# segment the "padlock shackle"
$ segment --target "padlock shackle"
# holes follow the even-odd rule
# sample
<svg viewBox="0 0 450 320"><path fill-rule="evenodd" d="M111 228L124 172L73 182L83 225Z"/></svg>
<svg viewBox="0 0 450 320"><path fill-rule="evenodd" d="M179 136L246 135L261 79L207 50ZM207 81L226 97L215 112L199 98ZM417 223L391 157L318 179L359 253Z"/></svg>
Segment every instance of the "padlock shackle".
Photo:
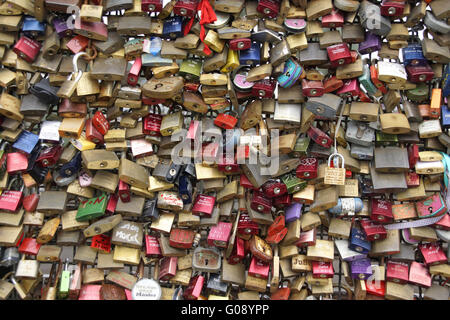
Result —
<svg viewBox="0 0 450 320"><path fill-rule="evenodd" d="M342 162L342 168L346 167L345 166L345 162L344 157L340 154L336 152L332 154L329 157L327 162L328 166L329 167L330 167L331 161L332 158L336 157L340 157L340 158Z"/></svg>
<svg viewBox="0 0 450 320"><path fill-rule="evenodd" d="M89 55L85 52L80 52L76 54L75 54L72 61L73 65L73 73L76 73L80 71L78 67L78 60L81 56L85 56L89 57Z"/></svg>

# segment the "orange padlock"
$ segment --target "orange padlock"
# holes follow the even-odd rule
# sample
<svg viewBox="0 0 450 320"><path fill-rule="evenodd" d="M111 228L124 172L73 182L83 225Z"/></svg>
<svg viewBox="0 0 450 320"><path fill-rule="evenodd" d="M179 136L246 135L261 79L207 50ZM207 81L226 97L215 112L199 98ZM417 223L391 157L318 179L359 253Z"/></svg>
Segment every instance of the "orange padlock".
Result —
<svg viewBox="0 0 450 320"><path fill-rule="evenodd" d="M223 113L218 114L218 115L214 121L215 125L224 129L233 129L237 123L238 119L234 116L231 114L236 114L232 111L226 111Z"/></svg>

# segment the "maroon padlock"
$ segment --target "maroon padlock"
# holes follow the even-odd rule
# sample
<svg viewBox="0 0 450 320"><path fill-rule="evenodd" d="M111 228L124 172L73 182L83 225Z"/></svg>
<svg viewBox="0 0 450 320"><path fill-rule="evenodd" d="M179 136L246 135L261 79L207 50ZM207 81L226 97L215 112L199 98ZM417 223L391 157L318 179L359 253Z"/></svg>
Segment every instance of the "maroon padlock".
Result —
<svg viewBox="0 0 450 320"><path fill-rule="evenodd" d="M309 158L304 158L300 160L300 163L296 170L296 176L301 179L314 179L317 177L318 171L318 161L316 158L308 157Z"/></svg>
<svg viewBox="0 0 450 320"><path fill-rule="evenodd" d="M41 47L40 43L33 39L31 39L25 36L22 36L13 47L13 51L20 57L27 61L27 62L32 63L36 58L39 52Z"/></svg>
<svg viewBox="0 0 450 320"><path fill-rule="evenodd" d="M178 0L175 4L173 8L173 11L175 15L183 16L188 17L190 18L194 16L197 10L198 0Z"/></svg>
<svg viewBox="0 0 450 320"><path fill-rule="evenodd" d="M176 257L163 257L160 261L160 269L159 278L157 278L161 281L167 281L171 279L171 278L175 276L177 267L177 262L178 258Z"/></svg>
<svg viewBox="0 0 450 320"><path fill-rule="evenodd" d="M63 151L63 147L59 144L51 146L47 147L46 147L41 151L36 161L40 167L47 167L55 165L58 162Z"/></svg>
<svg viewBox="0 0 450 320"><path fill-rule="evenodd" d="M96 128L93 124L92 119L88 119L86 120L85 131L85 135L86 139L96 144L103 144L104 142L104 137Z"/></svg>
<svg viewBox="0 0 450 320"><path fill-rule="evenodd" d="M285 208L291 204L292 203L292 199L291 195L287 194L281 195L283 196L276 197L272 199L272 204L277 210L281 210Z"/></svg>
<svg viewBox="0 0 450 320"><path fill-rule="evenodd" d="M163 1L161 0L142 0L141 5L141 10L145 12L155 12L157 13L162 11L163 5Z"/></svg>
<svg viewBox="0 0 450 320"><path fill-rule="evenodd" d="M405 7L405 3L403 2L396 1L392 0L383 0L381 3L380 7L381 15L385 16L394 17L398 17L403 15L403 12Z"/></svg>
<svg viewBox="0 0 450 320"><path fill-rule="evenodd" d="M229 41L229 48L232 50L236 50L236 51L249 49L251 46L252 41L251 40L250 38L241 38L237 39L233 39Z"/></svg>
<svg viewBox="0 0 450 320"><path fill-rule="evenodd" d="M273 98L277 83L277 81L273 79L264 79L262 80L254 83L253 88L252 86L251 94L255 97L263 98L264 99L268 99Z"/></svg>
<svg viewBox="0 0 450 320"><path fill-rule="evenodd" d="M279 181L274 180L270 180L268 181L262 185L262 191L267 198L272 198L277 197L283 195L287 193L287 186L283 183Z"/></svg>
<svg viewBox="0 0 450 320"><path fill-rule="evenodd" d="M370 202L371 216L370 215L371 220L376 221L380 223L389 223L393 221L392 208L392 204L390 201L379 199L371 198Z"/></svg>
<svg viewBox="0 0 450 320"><path fill-rule="evenodd" d="M241 214L239 218L237 229L238 233L245 235L257 234L259 231L259 225L255 222L250 219L249 215L245 213L241 213Z"/></svg>
<svg viewBox="0 0 450 320"><path fill-rule="evenodd" d="M329 59L333 68L336 68L343 65L352 63L352 55L347 43L340 43L338 44L332 45L327 47L327 51Z"/></svg>
<svg viewBox="0 0 450 320"><path fill-rule="evenodd" d="M297 247L304 248L302 247L314 246L316 242L316 228L313 228L313 229L306 231L302 231L300 235L300 239L295 243Z"/></svg>
<svg viewBox="0 0 450 320"><path fill-rule="evenodd" d="M228 173L239 172L240 170L239 164L237 162L235 158L235 156L225 153L221 159L219 160L217 168L220 171Z"/></svg>
<svg viewBox="0 0 450 320"><path fill-rule="evenodd" d="M252 197L250 206L252 209L262 213L271 213L272 203L271 199L267 198L263 193L258 191L254 191Z"/></svg>
<svg viewBox="0 0 450 320"><path fill-rule="evenodd" d="M257 11L261 13L270 18L276 18L278 14L279 10L279 2L276 0L258 0Z"/></svg>
<svg viewBox="0 0 450 320"><path fill-rule="evenodd" d="M327 148L331 147L333 140L325 133L316 127L312 126L308 129L307 133L308 137L309 137L316 143L323 147Z"/></svg>
<svg viewBox="0 0 450 320"><path fill-rule="evenodd" d="M427 64L423 64L425 65L410 65L406 66L406 70L408 77L409 81L414 83L431 81L434 77L434 72L432 68Z"/></svg>
<svg viewBox="0 0 450 320"><path fill-rule="evenodd" d="M322 81L310 80L302 79L302 92L304 96L311 97L318 97L323 95L324 93L324 88L323 83Z"/></svg>

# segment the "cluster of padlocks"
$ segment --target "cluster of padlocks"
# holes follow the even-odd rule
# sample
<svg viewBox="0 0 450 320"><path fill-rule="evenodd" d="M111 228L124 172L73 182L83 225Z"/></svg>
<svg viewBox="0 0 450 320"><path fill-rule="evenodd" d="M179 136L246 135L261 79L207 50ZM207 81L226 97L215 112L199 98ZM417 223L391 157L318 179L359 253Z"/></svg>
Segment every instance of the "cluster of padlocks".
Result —
<svg viewBox="0 0 450 320"><path fill-rule="evenodd" d="M0 6L0 191L0 299L141 300L287 300L336 299L377 300L449 299L450 224L448 187L450 129L450 1L442 0L3 0Z"/></svg>

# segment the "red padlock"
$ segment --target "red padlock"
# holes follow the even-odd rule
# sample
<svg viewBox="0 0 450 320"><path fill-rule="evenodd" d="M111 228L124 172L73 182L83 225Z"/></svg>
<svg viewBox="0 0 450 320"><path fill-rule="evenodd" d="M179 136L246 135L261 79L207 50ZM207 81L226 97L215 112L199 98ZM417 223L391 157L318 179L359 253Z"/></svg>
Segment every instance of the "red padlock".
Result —
<svg viewBox="0 0 450 320"><path fill-rule="evenodd" d="M36 256L38 253L41 246L41 244L39 244L35 238L31 238L27 237L28 238L24 238L20 245L18 249L19 252L23 254Z"/></svg>
<svg viewBox="0 0 450 320"><path fill-rule="evenodd" d="M301 248L315 245L316 241L316 230L314 227L313 229L306 231L302 231L300 235L300 239L295 243L297 247L299 247Z"/></svg>
<svg viewBox="0 0 450 320"><path fill-rule="evenodd" d="M252 276L263 279L267 279L269 275L270 267L270 263L268 262L263 261L253 256L251 260L248 272L249 275Z"/></svg>
<svg viewBox="0 0 450 320"><path fill-rule="evenodd" d="M119 197L115 194L111 194L108 200L107 206L105 212L110 215L112 215L116 212L115 211L118 201Z"/></svg>
<svg viewBox="0 0 450 320"><path fill-rule="evenodd" d="M91 248L98 251L102 253L110 253L111 251L111 237L104 234L100 234L92 237Z"/></svg>
<svg viewBox="0 0 450 320"><path fill-rule="evenodd" d="M162 255L159 242L157 237L152 235L145 235L145 248L146 256L151 257L161 257Z"/></svg>
<svg viewBox="0 0 450 320"><path fill-rule="evenodd" d="M120 197L121 201L126 203L131 201L131 193L130 186L122 180L119 180L118 191L118 196Z"/></svg>
<svg viewBox="0 0 450 320"><path fill-rule="evenodd" d="M193 243L195 235L195 233L193 230L177 228L172 228L170 234L169 243L171 247L183 249L188 249L192 248Z"/></svg>
<svg viewBox="0 0 450 320"><path fill-rule="evenodd" d="M241 237L236 237L236 239L231 255L227 258L228 263L233 265L238 263L242 261L243 260L245 256L245 252L244 241Z"/></svg>
<svg viewBox="0 0 450 320"><path fill-rule="evenodd" d="M336 94L341 95L356 97L360 95L359 94L361 91L359 85L359 83L357 79L352 79L344 81L344 85L336 92Z"/></svg>
<svg viewBox="0 0 450 320"><path fill-rule="evenodd" d="M371 220L376 221L380 223L389 223L393 221L392 208L392 204L390 201L372 198L371 197L370 203L371 213L371 217L370 215Z"/></svg>
<svg viewBox="0 0 450 320"><path fill-rule="evenodd" d="M83 51L88 47L89 43L89 39L81 35L77 35L68 41L66 45L69 50L72 51L73 54L76 54Z"/></svg>
<svg viewBox="0 0 450 320"><path fill-rule="evenodd" d="M207 241L209 246L215 246L221 248L226 248L228 243L229 238L231 234L232 227L233 227L232 223L224 222L218 222L217 225L211 227L208 236Z"/></svg>
<svg viewBox="0 0 450 320"><path fill-rule="evenodd" d="M229 41L229 49L238 51L241 50L245 50L250 48L252 42L250 38L242 38L238 39L233 39Z"/></svg>
<svg viewBox="0 0 450 320"><path fill-rule="evenodd" d="M177 262L178 258L176 257L163 257L160 261L160 271L158 280L165 281L167 281L174 277L176 273L177 266Z"/></svg>
<svg viewBox="0 0 450 320"><path fill-rule="evenodd" d="M256 82L255 83L252 88L251 92L251 96L260 98L267 99L273 98L277 83L277 81L273 79L263 79L263 80Z"/></svg>
<svg viewBox="0 0 450 320"><path fill-rule="evenodd" d="M331 13L328 14L324 16L322 16L321 20L322 28L338 28L343 26L344 24L344 16L337 10L333 8L331 12Z"/></svg>
<svg viewBox="0 0 450 320"><path fill-rule="evenodd" d="M279 215L269 227L266 239L265 239L267 243L272 244L277 244L284 239L288 231L288 230L285 226L285 219L284 215Z"/></svg>
<svg viewBox="0 0 450 320"><path fill-rule="evenodd" d="M92 119L92 123L95 128L103 135L105 135L108 131L110 127L110 125L104 114L100 111L96 111Z"/></svg>
<svg viewBox="0 0 450 320"><path fill-rule="evenodd" d="M408 157L410 169L411 169L415 168L415 164L419 161L419 148L417 144L410 144L407 149L408 153Z"/></svg>
<svg viewBox="0 0 450 320"><path fill-rule="evenodd" d="M421 287L425 287L427 288L431 286L432 280L432 279L431 275L427 266L421 263L414 261L413 261L410 266L408 282L413 285L416 285Z"/></svg>
<svg viewBox="0 0 450 320"><path fill-rule="evenodd" d="M387 236L387 232L383 225L377 223L373 221L365 219L366 220L361 220L361 224L362 228L366 235L368 241L382 240L386 238Z"/></svg>
<svg viewBox="0 0 450 320"><path fill-rule="evenodd" d="M258 0L257 11L261 13L270 18L276 18L278 14L279 10L279 2L275 0Z"/></svg>
<svg viewBox="0 0 450 320"><path fill-rule="evenodd" d="M276 196L273 200L272 198L272 204L276 209L281 210L288 206L292 203L292 199L291 195L287 194L284 194L284 195L277 197Z"/></svg>
<svg viewBox="0 0 450 320"><path fill-rule="evenodd" d="M86 139L96 144L103 144L104 142L104 137L96 128L93 124L92 119L88 119L86 120L85 131L85 135Z"/></svg>
<svg viewBox="0 0 450 320"><path fill-rule="evenodd" d="M322 81L318 81L302 79L302 92L304 96L311 97L318 97L323 95L324 93L324 89Z"/></svg>
<svg viewBox="0 0 450 320"><path fill-rule="evenodd" d="M405 3L403 2L396 1L390 0L383 0L381 3L380 7L381 15L391 17L399 17L403 15L403 12L405 7Z"/></svg>
<svg viewBox="0 0 450 320"><path fill-rule="evenodd" d="M22 190L10 190L12 184L15 180L16 179L12 179L8 190L3 190L2 194L0 196L0 210L4 210L10 212L17 212L17 210L21 208L23 197L23 187L24 189L23 183L21 189Z"/></svg>
<svg viewBox="0 0 450 320"><path fill-rule="evenodd" d="M194 204L192 208L192 214L194 215L211 217L214 207L216 198L213 196L208 196L203 194L199 194L194 202Z"/></svg>
<svg viewBox="0 0 450 320"><path fill-rule="evenodd" d="M252 183L250 181L245 174L241 174L240 177L239 183L243 188L252 190L256 190Z"/></svg>
<svg viewBox="0 0 450 320"><path fill-rule="evenodd" d="M329 78L325 79L323 83L324 89L324 93L329 93L337 90L343 86L343 80L337 79L338 78L334 75Z"/></svg>
<svg viewBox="0 0 450 320"><path fill-rule="evenodd" d="M198 0L178 0L175 4L173 8L174 15L185 16L190 18L194 16L197 10Z"/></svg>
<svg viewBox="0 0 450 320"><path fill-rule="evenodd" d="M62 146L59 144L56 145L44 148L39 155L36 161L40 167L47 167L55 165L59 160L63 150Z"/></svg>
<svg viewBox="0 0 450 320"><path fill-rule="evenodd" d="M334 271L332 262L316 261L312 261L312 268L313 278L332 278L334 275Z"/></svg>
<svg viewBox="0 0 450 320"><path fill-rule="evenodd" d="M263 193L258 191L254 191L252 196L251 201L250 207L254 210L262 213L266 213L266 214L271 212L272 204L272 203L271 199L266 197Z"/></svg>
<svg viewBox="0 0 450 320"><path fill-rule="evenodd" d="M142 0L141 5L141 10L145 12L154 12L158 13L162 11L163 5L163 1L161 0Z"/></svg>
<svg viewBox="0 0 450 320"><path fill-rule="evenodd" d="M33 193L23 197L23 206L25 211L28 212L35 212L40 198L38 194L37 193Z"/></svg>
<svg viewBox="0 0 450 320"><path fill-rule="evenodd" d="M317 177L318 169L318 162L316 158L307 157L309 158L305 158L301 159L300 163L296 170L296 177L303 179L314 179Z"/></svg>
<svg viewBox="0 0 450 320"><path fill-rule="evenodd" d="M445 214L443 218L442 218L437 222L432 226L436 229L445 230L450 230L450 214L446 213L448 214Z"/></svg>
<svg viewBox="0 0 450 320"><path fill-rule="evenodd" d="M7 154L7 161L6 163L7 167L7 171L9 175L13 175L20 172L27 170L28 166L28 159L26 155L20 152L12 152Z"/></svg>
<svg viewBox="0 0 450 320"><path fill-rule="evenodd" d="M25 36L22 36L13 47L13 51L20 57L24 59L26 61L30 63L32 63L36 58L39 52L41 47L40 43L36 41Z"/></svg>
<svg viewBox="0 0 450 320"><path fill-rule="evenodd" d="M343 65L350 64L352 61L351 51L350 50L347 43L340 43L338 44L332 45L327 47L327 51L329 59L333 68L336 68Z"/></svg>
<svg viewBox="0 0 450 320"><path fill-rule="evenodd" d="M259 225L255 222L250 219L249 215L245 213L241 213L238 223L237 230L239 234L246 235L257 234L259 231Z"/></svg>
<svg viewBox="0 0 450 320"><path fill-rule="evenodd" d="M278 288L277 291L271 294L271 300L288 300L291 292L291 289L287 287L282 287L284 288Z"/></svg>
<svg viewBox="0 0 450 320"><path fill-rule="evenodd" d="M136 57L134 62L128 74L127 79L127 83L131 86L136 86L138 82L138 81L142 66L142 60L140 56L139 56L137 57Z"/></svg>
<svg viewBox="0 0 450 320"><path fill-rule="evenodd" d="M150 113L145 117L143 119L143 133L147 135L154 136L160 136L160 129L162 120L162 116L160 114L154 113Z"/></svg>
<svg viewBox="0 0 450 320"><path fill-rule="evenodd" d="M236 126L238 119L232 115L228 113L219 113L215 119L214 122L215 125L221 128L226 129L232 129Z"/></svg>
<svg viewBox="0 0 450 320"><path fill-rule="evenodd" d="M191 279L187 287L184 291L183 294L183 298L186 300L197 300L201 295L202 290L205 280L205 278L201 275L197 275Z"/></svg>
<svg viewBox="0 0 450 320"><path fill-rule="evenodd" d="M405 172L406 179L406 183L408 188L413 187L419 187L420 185L420 180L419 175L415 172L407 172L406 174Z"/></svg>
<svg viewBox="0 0 450 320"><path fill-rule="evenodd" d="M408 282L409 278L409 266L407 263L403 262L392 261L388 261L386 268L386 280L389 281L398 283L403 284Z"/></svg>
<svg viewBox="0 0 450 320"><path fill-rule="evenodd" d="M440 245L436 242L434 243L422 243L418 246L421 253L424 259L425 264L429 266L441 264L443 264L447 262L447 257L444 251Z"/></svg>
<svg viewBox="0 0 450 320"><path fill-rule="evenodd" d="M331 147L333 141L332 140L329 136L322 131L316 127L311 126L308 130L307 133L308 137L309 137L316 143L323 147L327 148Z"/></svg>
<svg viewBox="0 0 450 320"><path fill-rule="evenodd" d="M282 183L283 182L273 180L269 180L261 186L262 190L262 191L267 198L274 198L283 195L287 193L287 188L286 184Z"/></svg>
<svg viewBox="0 0 450 320"><path fill-rule="evenodd" d="M373 295L379 297L385 297L386 287L385 281L365 280L366 290L367 294Z"/></svg>

